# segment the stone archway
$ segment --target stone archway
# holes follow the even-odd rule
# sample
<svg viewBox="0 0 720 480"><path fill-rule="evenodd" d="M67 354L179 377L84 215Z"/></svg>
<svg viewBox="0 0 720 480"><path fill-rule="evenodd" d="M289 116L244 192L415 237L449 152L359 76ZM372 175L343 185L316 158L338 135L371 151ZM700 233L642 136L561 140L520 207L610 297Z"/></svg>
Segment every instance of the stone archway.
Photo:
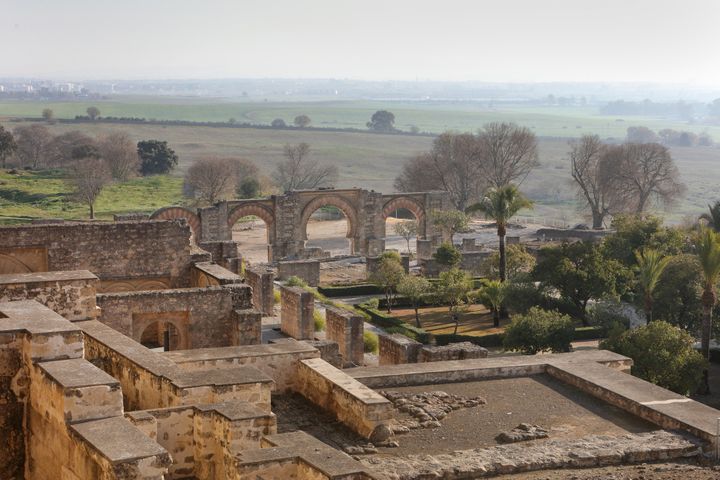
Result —
<svg viewBox="0 0 720 480"><path fill-rule="evenodd" d="M192 236L196 239L200 237L201 229L200 218L196 213L184 207L173 206L160 209L153 213L150 217L151 219L168 220L182 218L186 219L191 230Z"/></svg>
<svg viewBox="0 0 720 480"><path fill-rule="evenodd" d="M271 231L274 227L275 223L275 217L273 211L269 208L259 203L249 203L247 204L242 204L233 209L228 216L228 227L231 229L238 220L247 216L256 216L265 222L268 234L268 243L272 244L272 238Z"/></svg>
<svg viewBox="0 0 720 480"><path fill-rule="evenodd" d="M332 206L338 208L345 216L348 223L347 238L354 239L356 235L357 223L357 214L351 202L338 195L329 195L327 196L321 195L310 201L304 208L300 219L301 231L301 238L307 241L307 224L312 214L320 208L326 206Z"/></svg>
<svg viewBox="0 0 720 480"><path fill-rule="evenodd" d="M383 218L386 219L395 211L399 209L405 209L412 212L419 224L423 223L425 219L425 211L423 206L417 201L409 197L396 197L387 202L383 207Z"/></svg>
<svg viewBox="0 0 720 480"><path fill-rule="evenodd" d="M155 334L159 340L161 334L171 329L174 336L169 345L172 350L191 348L189 333L189 312L185 311L178 311L174 312L155 312L137 313L133 314L132 323L132 333L133 339L141 344L144 337Z"/></svg>

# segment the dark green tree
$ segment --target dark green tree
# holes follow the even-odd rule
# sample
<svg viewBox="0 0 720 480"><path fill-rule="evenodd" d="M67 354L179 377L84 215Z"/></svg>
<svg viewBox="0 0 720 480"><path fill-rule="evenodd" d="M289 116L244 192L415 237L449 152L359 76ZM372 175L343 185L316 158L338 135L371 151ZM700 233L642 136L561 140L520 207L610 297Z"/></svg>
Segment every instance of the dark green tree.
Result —
<svg viewBox="0 0 720 480"><path fill-rule="evenodd" d="M538 307L532 307L526 314L513 316L510 324L506 327L503 345L506 350L519 351L525 354L536 354L544 351L559 352L569 352L574 331L574 326L571 318L556 311L544 310Z"/></svg>
<svg viewBox="0 0 720 480"><path fill-rule="evenodd" d="M663 321L654 321L649 324L638 328L614 334L600 344L600 348L610 350L629 357L633 359L632 374L650 382L684 395L694 392L701 383L704 369L707 365L707 361L693 348L694 338L686 332Z"/></svg>
<svg viewBox="0 0 720 480"><path fill-rule="evenodd" d="M438 264L449 267L453 267L458 266L460 262L462 257L460 251L453 245L446 242L441 244L433 255L433 257L437 262Z"/></svg>
<svg viewBox="0 0 720 480"><path fill-rule="evenodd" d="M309 116L302 114L304 115L299 115L294 118L294 125L300 128L304 128L309 126L311 123L311 119Z"/></svg>
<svg viewBox="0 0 720 480"><path fill-rule="evenodd" d="M664 256L675 255L687 251L688 247L685 237L681 231L675 228L664 227L660 218L652 216L641 217L634 215L621 215L614 218L612 223L615 233L606 237L603 243L603 252L606 257L616 260L627 266L635 266L637 261L635 252L648 248L654 249Z"/></svg>
<svg viewBox="0 0 720 480"><path fill-rule="evenodd" d="M138 155L141 162L141 174L144 176L155 174L165 174L170 172L178 163L178 157L172 148L169 147L167 141L151 140L147 140L138 142L137 147Z"/></svg>
<svg viewBox="0 0 720 480"><path fill-rule="evenodd" d="M545 288L557 290L561 296L575 307L577 315L583 320L583 324L587 326L586 308L589 300L617 296L625 293L632 278L632 272L618 261L604 258L598 245L588 242L579 242L571 244L567 243L557 247L546 247L540 250L538 261L533 271L532 276L536 281L540 281Z"/></svg>
<svg viewBox="0 0 720 480"><path fill-rule="evenodd" d="M91 106L87 108L86 112L91 120L96 120L99 116L100 115L100 111L96 106Z"/></svg>
<svg viewBox="0 0 720 480"><path fill-rule="evenodd" d="M379 132L393 132L396 130L394 126L395 118L394 114L388 111L384 110L379 110L374 113L371 118L370 122L367 123L367 127L371 130Z"/></svg>

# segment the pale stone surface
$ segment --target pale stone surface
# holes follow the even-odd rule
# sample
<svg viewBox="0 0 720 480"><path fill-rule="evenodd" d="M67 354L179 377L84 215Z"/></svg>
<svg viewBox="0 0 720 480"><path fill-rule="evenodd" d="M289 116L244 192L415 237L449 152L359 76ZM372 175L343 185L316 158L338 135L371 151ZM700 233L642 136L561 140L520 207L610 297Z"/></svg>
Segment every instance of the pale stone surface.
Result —
<svg viewBox="0 0 720 480"><path fill-rule="evenodd" d="M458 480L477 477L487 477L527 471L571 467L586 467L641 462L698 455L700 451L698 445L678 435L663 431L649 433L631 434L619 437L603 436L592 436L579 440L546 441L532 444L513 444L489 448L459 451L450 454L432 455L414 455L403 458L385 455L379 456L361 457L360 462L375 470L383 472L388 480L441 480Z"/></svg>

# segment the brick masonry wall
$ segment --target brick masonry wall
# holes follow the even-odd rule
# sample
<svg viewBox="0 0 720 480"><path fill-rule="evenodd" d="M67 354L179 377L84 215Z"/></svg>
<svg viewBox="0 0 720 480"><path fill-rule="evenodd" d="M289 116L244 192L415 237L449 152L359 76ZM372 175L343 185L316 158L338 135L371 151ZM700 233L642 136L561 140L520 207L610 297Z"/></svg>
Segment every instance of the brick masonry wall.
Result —
<svg viewBox="0 0 720 480"><path fill-rule="evenodd" d="M112 222L67 222L58 224L10 226L0 228L0 252L11 257L14 251L30 247L44 249L48 271L75 270L89 270L102 280L153 277L170 277L172 287L189 286L190 254L190 229L185 220L166 221Z"/></svg>
<svg viewBox="0 0 720 480"><path fill-rule="evenodd" d="M363 339L364 327L364 319L360 316L347 311L331 307L326 307L326 338L331 341L337 342L339 348L339 352L342 357L344 366L358 366L364 364L364 343Z"/></svg>
<svg viewBox="0 0 720 480"><path fill-rule="evenodd" d="M314 339L314 323L313 319L314 305L314 298L311 293L297 287L286 287L284 285L281 289L281 331L287 335L299 340Z"/></svg>
<svg viewBox="0 0 720 480"><path fill-rule="evenodd" d="M250 288L243 284L233 284L219 287L197 288L99 294L96 299L101 310L101 315L98 320L139 342L145 328L155 320L162 321L171 321L178 330L181 338L180 343L184 348L194 348L231 346L237 338L237 328L234 310L243 310L251 307Z"/></svg>

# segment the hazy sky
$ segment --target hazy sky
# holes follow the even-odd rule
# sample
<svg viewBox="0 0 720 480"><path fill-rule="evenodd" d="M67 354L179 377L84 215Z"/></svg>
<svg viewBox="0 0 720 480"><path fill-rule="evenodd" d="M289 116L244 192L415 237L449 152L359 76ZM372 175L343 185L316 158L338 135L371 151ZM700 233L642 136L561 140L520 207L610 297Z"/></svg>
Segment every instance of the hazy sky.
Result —
<svg viewBox="0 0 720 480"><path fill-rule="evenodd" d="M0 76L30 76L80 78L160 78L287 77L509 81L622 81L687 82L704 85L720 85L719 34L720 0L362 0L0 0Z"/></svg>

